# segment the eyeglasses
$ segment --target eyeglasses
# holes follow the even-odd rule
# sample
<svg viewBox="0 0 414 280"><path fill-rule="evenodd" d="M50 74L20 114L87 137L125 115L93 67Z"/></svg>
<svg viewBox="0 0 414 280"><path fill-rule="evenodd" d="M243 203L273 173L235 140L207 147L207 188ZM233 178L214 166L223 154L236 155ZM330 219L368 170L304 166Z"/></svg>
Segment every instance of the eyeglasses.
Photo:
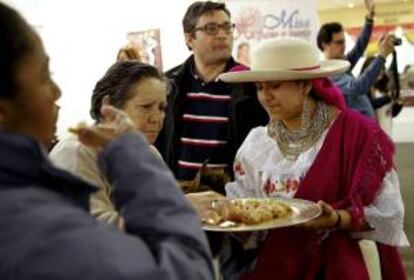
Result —
<svg viewBox="0 0 414 280"><path fill-rule="evenodd" d="M220 28L223 29L226 34L230 34L234 31L235 25L234 23L226 22L222 24L212 23L208 23L203 26L195 28L194 28L193 32L198 31L202 31L209 35L217 35L219 32Z"/></svg>

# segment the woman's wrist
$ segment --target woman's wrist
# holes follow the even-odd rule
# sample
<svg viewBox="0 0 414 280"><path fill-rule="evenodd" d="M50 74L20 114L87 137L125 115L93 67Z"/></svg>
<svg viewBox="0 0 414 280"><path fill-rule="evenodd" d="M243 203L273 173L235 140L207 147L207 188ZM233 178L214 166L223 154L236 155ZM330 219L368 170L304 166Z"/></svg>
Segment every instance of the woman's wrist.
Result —
<svg viewBox="0 0 414 280"><path fill-rule="evenodd" d="M336 221L333 227L335 229L340 229L341 227L341 219L340 210L337 210L335 211L336 215Z"/></svg>
<svg viewBox="0 0 414 280"><path fill-rule="evenodd" d="M365 18L365 19L368 23L373 24L374 20L374 14L367 14Z"/></svg>
<svg viewBox="0 0 414 280"><path fill-rule="evenodd" d="M335 225L333 228L340 230L346 230L350 229L351 219L350 213L346 210L340 209L342 210L336 210L335 212L337 217Z"/></svg>

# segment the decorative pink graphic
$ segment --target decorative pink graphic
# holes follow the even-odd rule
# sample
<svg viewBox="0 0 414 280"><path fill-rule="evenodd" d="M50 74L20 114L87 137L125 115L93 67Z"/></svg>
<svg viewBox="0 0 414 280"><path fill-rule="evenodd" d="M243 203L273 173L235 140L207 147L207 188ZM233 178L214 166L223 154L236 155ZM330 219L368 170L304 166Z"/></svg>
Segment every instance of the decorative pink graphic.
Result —
<svg viewBox="0 0 414 280"><path fill-rule="evenodd" d="M296 176L292 174L288 175L289 174L278 174L272 175L270 174L266 175L262 174L262 182L264 182L262 186L262 190L268 197L272 197L285 196L294 194L298 191L301 179L301 178Z"/></svg>
<svg viewBox="0 0 414 280"><path fill-rule="evenodd" d="M232 14L232 18L236 26L234 34L235 43L234 54L237 61L247 66L250 66L250 51L255 44L265 39L280 37L298 37L315 43L317 31L317 5L316 0L257 0L253 1L237 0L225 0L226 4Z"/></svg>

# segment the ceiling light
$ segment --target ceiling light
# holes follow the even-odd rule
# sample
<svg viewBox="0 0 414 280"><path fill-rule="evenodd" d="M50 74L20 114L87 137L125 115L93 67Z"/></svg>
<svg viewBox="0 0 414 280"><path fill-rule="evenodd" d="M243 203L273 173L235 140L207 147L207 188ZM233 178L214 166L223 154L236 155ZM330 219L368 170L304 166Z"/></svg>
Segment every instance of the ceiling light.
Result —
<svg viewBox="0 0 414 280"><path fill-rule="evenodd" d="M354 8L354 3L350 2L348 4L348 8Z"/></svg>

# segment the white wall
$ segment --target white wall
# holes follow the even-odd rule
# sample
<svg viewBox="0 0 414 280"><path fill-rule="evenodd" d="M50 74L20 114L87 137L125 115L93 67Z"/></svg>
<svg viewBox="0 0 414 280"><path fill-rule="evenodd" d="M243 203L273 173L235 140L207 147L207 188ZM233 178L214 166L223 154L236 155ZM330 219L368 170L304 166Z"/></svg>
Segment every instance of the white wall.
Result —
<svg viewBox="0 0 414 280"><path fill-rule="evenodd" d="M164 69L168 69L182 62L189 54L184 43L184 36L182 35L181 20L187 8L193 1L189 0L176 0L172 1L160 0L48 0L9 0L5 2L17 8L38 31L42 38L47 51L51 58L51 68L54 78L61 88L63 94L60 102L62 106L58 126L59 135L66 131L68 127L82 120L90 120L89 116L90 98L92 90L96 82L114 61L119 48L126 43L126 33L133 31L144 30L150 28L160 28L161 36L162 54Z"/></svg>
<svg viewBox="0 0 414 280"><path fill-rule="evenodd" d="M58 125L58 133L62 134L70 126L76 124L80 121L89 120L90 95L96 82L114 61L119 48L126 43L126 33L133 31L144 30L150 28L160 28L161 33L162 56L164 69L168 69L182 62L189 54L185 46L181 26L181 20L187 8L194 0L32 0L0 0L16 7L39 32L51 59L51 68L54 73L54 78L60 86L63 93L60 103L62 107ZM399 141L414 141L414 108L406 108L394 123L394 140ZM413 53L408 53L401 61L412 61Z"/></svg>

